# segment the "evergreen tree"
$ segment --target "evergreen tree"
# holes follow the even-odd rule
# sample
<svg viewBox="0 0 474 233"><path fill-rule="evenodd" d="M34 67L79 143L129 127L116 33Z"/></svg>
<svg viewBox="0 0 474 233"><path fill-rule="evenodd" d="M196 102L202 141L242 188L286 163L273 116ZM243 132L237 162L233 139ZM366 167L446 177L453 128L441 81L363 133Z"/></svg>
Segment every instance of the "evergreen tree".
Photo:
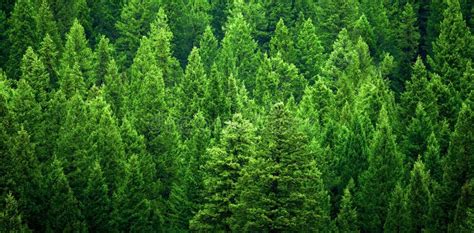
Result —
<svg viewBox="0 0 474 233"><path fill-rule="evenodd" d="M443 15L443 20L440 25L440 32L439 36L433 44L433 56L428 59L433 71L437 72L442 77L444 84L452 83L452 84L456 90L460 90L460 79L466 69L467 62L473 59L473 40L470 31L467 27L462 15L460 5L458 0L449 0Z"/></svg>
<svg viewBox="0 0 474 233"><path fill-rule="evenodd" d="M81 74L84 75L84 79L85 83L89 86L93 83L94 78L93 69L93 51L89 48L88 41L85 35L84 29L81 25L78 20L74 20L74 22L70 30L67 34L66 42L64 48L60 62L61 74L67 73L67 70L73 68L77 64L78 67Z"/></svg>
<svg viewBox="0 0 474 233"><path fill-rule="evenodd" d="M83 211L85 220L88 224L88 229L93 232L102 231L107 231L111 229L108 227L109 219L109 215L111 210L111 206L109 196L109 192L107 184L99 162L95 160L91 165L87 172L88 178L87 185L84 192L84 199L82 203L84 206Z"/></svg>
<svg viewBox="0 0 474 233"><path fill-rule="evenodd" d="M113 58L108 62L104 76L104 93L106 102L110 105L112 111L118 120L123 116L122 110L125 101L126 93L126 88L122 77L119 73L117 65Z"/></svg>
<svg viewBox="0 0 474 233"><path fill-rule="evenodd" d="M217 65L225 77L230 76L231 73L240 79L251 93L255 86L254 76L258 66L257 44L251 36L251 30L250 26L246 21L242 14L238 12L234 15L230 15L226 24L225 29L226 33L222 41L222 47L218 56L218 60Z"/></svg>
<svg viewBox="0 0 474 233"><path fill-rule="evenodd" d="M151 0L130 0L123 6L120 14L120 18L115 25L118 33L118 37L116 43L117 50L120 56L120 63L127 67L132 63L132 60L140 44L141 37L146 35L146 34L150 29L150 24L155 17L156 12L158 12L158 6L157 1Z"/></svg>
<svg viewBox="0 0 474 233"><path fill-rule="evenodd" d="M396 33L397 48L398 50L397 60L399 61L398 67L398 71L397 75L398 79L394 81L393 85L395 90L399 91L403 90L403 85L408 78L410 77L411 65L415 60L418 51L418 47L420 38L420 34L417 25L417 17L412 5L408 2L404 7L400 17L399 25L397 26Z"/></svg>
<svg viewBox="0 0 474 233"><path fill-rule="evenodd" d="M199 52L202 59L202 62L205 67L208 74L210 74L212 65L215 64L216 59L218 52L218 42L216 38L213 33L211 26L207 26L199 42Z"/></svg>
<svg viewBox="0 0 474 233"><path fill-rule="evenodd" d="M230 231L230 219L232 212L231 206L236 203L237 194L234 189L240 175L241 170L254 155L255 151L255 129L251 123L243 118L241 114L235 114L222 131L221 143L207 150L206 157L207 163L203 166L205 171L203 179L205 189L203 194L204 200L200 206L198 211L190 222L190 229L198 231Z"/></svg>
<svg viewBox="0 0 474 233"><path fill-rule="evenodd" d="M472 167L474 162L473 159L473 148L472 148L474 137L472 126L474 118L473 115L473 99L474 95L471 93L468 99L464 102L460 111L458 117L454 132L452 133L447 156L444 160L444 169L443 182L445 187L443 198L443 210L447 215L446 222L452 222L454 218L454 210L461 193L462 187L466 182L473 178Z"/></svg>
<svg viewBox="0 0 474 233"><path fill-rule="evenodd" d="M270 104L280 101L285 101L292 96L299 102L301 99L301 93L303 92L306 85L306 80L299 74L297 69L293 64L285 62L279 53L274 57L269 57L265 56L257 72L256 83L254 95L259 103Z"/></svg>
<svg viewBox="0 0 474 233"><path fill-rule="evenodd" d="M455 215L453 223L449 225L448 230L451 232L469 232L472 228L472 221L470 218L472 217L472 213L474 206L473 200L474 194L474 179L470 179L472 180L468 181L463 185L460 198L459 199L456 206Z"/></svg>
<svg viewBox="0 0 474 233"><path fill-rule="evenodd" d="M60 35L65 35L66 33L71 27L76 19L86 28L86 32L90 33L91 29L90 20L90 10L87 4L87 0L49 0L51 9L58 25L58 28Z"/></svg>
<svg viewBox="0 0 474 233"><path fill-rule="evenodd" d="M333 0L321 0L316 3L316 14L317 18L318 32L321 33L321 40L324 48L329 51L333 42L338 36L338 35L343 28L352 28L354 23L359 17L359 1L355 1L353 0L349 1Z"/></svg>
<svg viewBox="0 0 474 233"><path fill-rule="evenodd" d="M307 19L299 26L297 34L297 39L295 45L297 55L295 61L295 65L310 84L314 83L317 75L320 74L323 64L324 54L323 56L324 49L317 34L315 26L313 24L311 19Z"/></svg>
<svg viewBox="0 0 474 233"><path fill-rule="evenodd" d="M63 171L62 164L57 158L54 158L48 169L47 182L48 188L50 195L48 201L46 224L48 231L84 232L86 229L80 209L80 205L73 193L70 187L67 179Z"/></svg>
<svg viewBox="0 0 474 233"><path fill-rule="evenodd" d="M388 213L383 229L387 232L408 232L409 230L407 225L408 221L407 216L407 198L404 190L398 182L391 195L388 207Z"/></svg>
<svg viewBox="0 0 474 233"><path fill-rule="evenodd" d="M36 4L40 4L38 11L35 16L36 40L43 39L48 34L53 41L56 48L62 46L61 38L58 29L57 24L54 17L49 5L48 0L42 0Z"/></svg>
<svg viewBox="0 0 474 233"><path fill-rule="evenodd" d="M49 75L43 63L36 54L30 46L23 57L21 65L21 79L25 80L32 88L33 90L36 102L40 104L45 109L49 97L48 93L51 89L50 83L51 83Z"/></svg>
<svg viewBox="0 0 474 233"><path fill-rule="evenodd" d="M18 79L19 74L19 70L18 68L22 57L29 45L30 46L34 46L36 43L36 34L34 13L34 9L33 4L31 0L20 0L15 2L15 6L11 15L8 21L8 27L7 31L8 39L8 50L9 54L7 66L8 69L6 70L12 79Z"/></svg>
<svg viewBox="0 0 474 233"><path fill-rule="evenodd" d="M49 34L45 34L47 35L45 36L40 44L39 55L39 57L48 73L50 78L50 87L52 88L56 88L58 84L58 53L57 48L54 42Z"/></svg>
<svg viewBox="0 0 474 233"><path fill-rule="evenodd" d="M3 209L0 213L0 230L3 232L10 232L21 233L30 232L27 226L23 221L23 217L21 213L18 208L18 203L14 197L11 193L6 196L5 200L5 204L2 203Z"/></svg>
<svg viewBox="0 0 474 233"><path fill-rule="evenodd" d="M426 170L429 171L430 177L434 180L432 181L440 182L442 179L442 168L441 164L442 164L440 156L440 147L438 141L434 132L432 132L428 138L427 147L427 148L423 156L423 162L426 166Z"/></svg>
<svg viewBox="0 0 474 233"><path fill-rule="evenodd" d="M8 52L7 47L8 49L7 43L8 45L7 36L6 29L8 25L7 24L7 17L4 11L0 10L0 67L4 67L4 63L6 63L8 59Z"/></svg>
<svg viewBox="0 0 474 233"><path fill-rule="evenodd" d="M420 159L416 161L410 174L410 178L409 183L407 189L407 210L408 228L410 232L421 232L429 227L429 216L432 199L430 191L431 179L428 172L426 171L425 166Z"/></svg>
<svg viewBox="0 0 474 233"><path fill-rule="evenodd" d="M99 39L96 50L94 54L95 62L94 69L95 73L94 75L95 79L92 83L94 86L94 84L99 86L103 84L105 81L105 77L108 72L108 67L113 57L114 50L110 43L109 39L103 36Z"/></svg>
<svg viewBox="0 0 474 233"><path fill-rule="evenodd" d="M282 103L274 105L267 122L261 147L262 154L255 158L251 158L248 166L243 168L241 178L237 184L238 200L234 207L235 215L232 221L234 230L240 229L246 232L252 232L256 230L267 231L327 231L329 226L329 197L321 179L321 175L314 162L312 155L305 146L307 139L296 130L294 118Z"/></svg>
<svg viewBox="0 0 474 233"><path fill-rule="evenodd" d="M280 19L277 23L275 31L271 39L270 44L270 56L276 57L279 52L281 57L285 62L290 63L295 63L295 47L293 39L293 36L285 25L283 19Z"/></svg>
<svg viewBox="0 0 474 233"><path fill-rule="evenodd" d="M382 107L380 112L376 130L373 137L368 159L369 165L368 169L361 174L360 181L361 189L358 194L357 201L361 223L361 230L370 231L381 231L387 214L389 198L389 193L391 193L395 185L400 179L403 173L402 159L395 142L395 135L392 133L391 124L388 117L386 107Z"/></svg>
<svg viewBox="0 0 474 233"><path fill-rule="evenodd" d="M338 228L339 232L358 232L357 211L353 206L353 203L351 189L354 189L354 181L351 179L348 184L344 191L340 206L340 209L336 219L336 224Z"/></svg>
<svg viewBox="0 0 474 233"><path fill-rule="evenodd" d="M376 45L374 29L370 23L364 13L359 18L354 24L354 26L351 33L352 39L353 40L355 40L359 38L359 37L363 39L367 44L370 50L372 56L376 55L377 53L376 54L377 45Z"/></svg>

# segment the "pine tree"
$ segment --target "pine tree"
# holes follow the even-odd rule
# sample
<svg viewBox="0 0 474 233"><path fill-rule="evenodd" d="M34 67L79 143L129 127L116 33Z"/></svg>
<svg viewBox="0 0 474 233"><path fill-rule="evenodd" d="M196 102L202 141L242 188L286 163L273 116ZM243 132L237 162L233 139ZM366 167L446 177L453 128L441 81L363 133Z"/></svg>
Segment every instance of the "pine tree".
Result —
<svg viewBox="0 0 474 233"><path fill-rule="evenodd" d="M225 89L226 85L226 81L223 76L218 70L218 69L214 62L209 75L209 79L207 81L205 94L204 98L204 102L203 102L206 107L206 111L208 116L208 120L212 122L217 118L221 117L225 119L230 115L226 110L226 93ZM201 54L201 47L200 50Z"/></svg>
<svg viewBox="0 0 474 233"><path fill-rule="evenodd" d="M57 24L54 17L48 2L48 0L42 0L36 4L40 4L38 11L35 17L36 39L43 39L47 34L52 39L56 48L62 46L62 41L58 29Z"/></svg>
<svg viewBox="0 0 474 233"><path fill-rule="evenodd" d="M104 93L106 102L110 105L112 111L118 120L124 115L123 110L126 94L126 88L122 77L119 73L117 65L113 57L106 65L106 69L103 80L104 80Z"/></svg>
<svg viewBox="0 0 474 233"><path fill-rule="evenodd" d="M396 37L398 54L397 59L399 62L398 67L398 71L396 77L398 77L394 82L393 86L395 86L395 91L399 91L403 90L403 86L406 80L410 77L411 69L411 64L415 61L418 51L418 47L420 39L420 35L417 23L417 17L412 5L410 3L406 3L404 7L399 20L399 24L396 29Z"/></svg>
<svg viewBox="0 0 474 233"><path fill-rule="evenodd" d="M49 97L48 93L51 89L51 83L49 75L43 63L36 54L30 46L23 57L21 65L21 79L25 80L32 88L33 90L36 102L40 104L45 109Z"/></svg>
<svg viewBox="0 0 474 233"><path fill-rule="evenodd" d="M57 23L60 35L64 35L71 27L76 19L85 27L87 32L90 33L91 29L90 20L90 10L88 7L88 0L50 0L50 6Z"/></svg>
<svg viewBox="0 0 474 233"><path fill-rule="evenodd" d="M442 207L447 216L446 222L452 222L454 218L454 210L461 193L462 187L466 182L473 178L473 170L471 169L474 163L473 151L474 139L473 129L472 127L474 118L473 111L473 101L474 95L471 93L468 99L464 102L460 111L458 117L454 132L452 133L447 156L444 160L444 171L443 180L444 186L443 205Z"/></svg>
<svg viewBox="0 0 474 233"><path fill-rule="evenodd" d="M200 206L198 211L190 222L190 229L198 231L230 231L230 217L232 212L231 207L236 202L237 194L234 189L238 179L241 170L255 153L255 129L251 123L243 118L241 114L235 114L222 131L221 141L218 145L207 150L206 157L207 162L204 166L204 201Z"/></svg>
<svg viewBox="0 0 474 233"><path fill-rule="evenodd" d="M435 122L430 118L424 108L423 104L418 103L415 114L412 118L408 123L407 127L403 136L402 137L403 141L401 150L402 149L404 153L407 157L409 164L413 164L414 161L416 161L416 158L424 153L427 147L428 138L430 134L434 131Z"/></svg>
<svg viewBox="0 0 474 233"><path fill-rule="evenodd" d="M376 47L375 50L377 53L373 55L375 58L380 59L383 57L383 51L393 51L393 37L390 23L388 17L386 8L383 0L362 0L360 3L360 8L361 12L367 17L368 21L373 28L374 31L378 33L375 34L375 43Z"/></svg>
<svg viewBox="0 0 474 233"><path fill-rule="evenodd" d="M249 165L242 170L241 178L237 184L238 201L234 207L235 216L232 220L234 230L240 229L246 232L252 232L258 229L265 231L327 231L329 226L329 197L321 178L321 174L314 163L313 156L305 146L307 139L296 130L294 118L282 103L274 104L268 119L261 148L262 153L255 158L250 158Z"/></svg>
<svg viewBox="0 0 474 233"><path fill-rule="evenodd" d="M109 197L109 192L107 184L99 162L97 160L91 164L91 166L86 173L88 177L87 185L84 192L84 199L82 203L84 206L83 211L86 222L87 222L89 231L97 232L98 231L106 231L111 229L108 226L109 220L109 216L111 209L111 205Z"/></svg>
<svg viewBox="0 0 474 233"><path fill-rule="evenodd" d="M20 0L15 2L15 6L11 15L8 21L8 27L7 31L8 41L8 50L9 54L7 66L7 72L12 79L18 79L19 73L19 69L16 68L19 67L20 61L28 46L34 46L37 42L36 40L34 12L33 4L31 0Z"/></svg>
<svg viewBox="0 0 474 233"><path fill-rule="evenodd" d="M9 163L11 163L11 170L6 174L10 182L7 186L14 195L18 197L18 208L24 215L25 220L27 220L29 225L38 229L42 226L42 219L40 215L44 208L41 204L43 200L43 194L44 190L43 183L43 178L41 172L41 166L35 154L35 148L33 143L30 139L29 135L22 127L15 135L12 135L11 146L8 158L10 159Z"/></svg>
<svg viewBox="0 0 474 233"><path fill-rule="evenodd" d="M357 204L359 211L361 223L361 230L370 231L381 231L387 214L389 198L388 194L392 192L394 186L400 179L403 173L403 168L402 159L395 142L395 136L392 132L391 123L389 120L387 111L384 105L380 112L376 130L373 137L368 159L369 165L368 169L361 174L360 181L361 189L358 194L357 200Z"/></svg>
<svg viewBox="0 0 474 233"><path fill-rule="evenodd" d="M86 154L93 159L97 160L100 164L104 172L104 177L111 193L116 190L120 183L120 178L123 174L124 147L121 139L120 130L112 113L109 105L105 101L102 95L86 102L87 113L85 125L87 128L87 141L84 148L79 148L86 151Z"/></svg>
<svg viewBox="0 0 474 233"><path fill-rule="evenodd" d="M326 48L326 52L329 51L333 42L337 37L340 32L343 28L351 29L353 27L353 23L359 18L359 2L353 0L349 1L333 0L322 0L317 3L316 8L317 23L318 27L318 32L321 33L320 37L324 48Z"/></svg>
<svg viewBox="0 0 474 233"><path fill-rule="evenodd" d="M57 48L54 42L49 34L46 34L41 43L40 42L39 57L40 59L44 65L49 75L50 79L50 84L51 88L56 88L58 85L58 53Z"/></svg>
<svg viewBox="0 0 474 233"><path fill-rule="evenodd" d="M432 89L428 80L428 73L425 66L422 61L421 57L418 57L412 69L412 75L410 80L406 82L405 87L405 91L400 95L402 109L401 107L400 111L401 119L403 119L407 122L411 120L415 115L418 104L421 103L426 110L429 115L429 119L433 121L438 118L438 112L437 99L435 94Z"/></svg>
<svg viewBox="0 0 474 233"><path fill-rule="evenodd" d="M161 201L159 197L150 196L149 188L158 188L157 184L147 178L156 172L149 156L142 156L132 155L128 160L125 167L126 175L123 179L122 184L118 190L114 194L112 200L114 210L111 215L111 228L120 231L148 232L154 229L162 229L162 208L160 204Z"/></svg>
<svg viewBox="0 0 474 233"><path fill-rule="evenodd" d="M225 27L225 35L221 43L222 47L218 56L218 60L217 64L220 70L226 78L232 74L244 83L247 89L252 92L255 87L254 76L258 65L257 44L251 36L251 30L250 26L246 21L242 14L238 12L234 15L230 15Z"/></svg>
<svg viewBox="0 0 474 233"><path fill-rule="evenodd" d="M339 212L336 219L336 224L338 228L339 232L358 232L357 210L353 207L353 203L351 189L354 189L354 181L351 179L344 190L344 193L341 201L340 208Z"/></svg>
<svg viewBox="0 0 474 233"><path fill-rule="evenodd" d="M94 68L95 74L94 73L95 80L91 83L99 86L103 84L105 80L105 76L107 73L107 69L113 57L114 50L110 43L109 39L103 36L101 36L97 45L96 50L94 54L95 62Z"/></svg>
<svg viewBox="0 0 474 233"><path fill-rule="evenodd" d="M190 123L194 115L202 108L206 90L206 85L207 75L200 57L199 53L199 49L194 48L189 56L184 78L180 84L180 96L181 124L183 136L186 137L190 134Z"/></svg>
<svg viewBox="0 0 474 233"><path fill-rule="evenodd" d="M80 205L70 187L67 179L63 171L62 164L58 158L54 158L48 169L47 182L50 195L48 200L47 217L45 220L48 231L64 231L69 232L74 231L81 232L85 232L85 225L83 221L83 217L80 210Z"/></svg>
<svg viewBox="0 0 474 233"><path fill-rule="evenodd" d="M146 34L150 29L150 24L155 17L156 12L158 12L158 6L157 1L151 0L132 0L127 2L122 8L120 15L120 19L116 22L115 26L118 33L118 37L116 43L117 51L120 56L120 64L122 64L126 67L129 67L135 54L140 45L141 37L146 35Z"/></svg>
<svg viewBox="0 0 474 233"><path fill-rule="evenodd" d="M94 79L93 68L93 51L89 48L88 41L85 35L84 29L81 25L78 20L75 20L70 30L67 34L66 42L60 63L61 73L63 75L68 72L65 70L73 68L77 64L80 71L84 77L84 81L89 87Z"/></svg>
<svg viewBox="0 0 474 233"><path fill-rule="evenodd" d="M409 229L407 225L408 221L407 216L407 199L404 188L398 182L391 194L388 206L388 214L384 224L383 229L386 232L408 232Z"/></svg>
<svg viewBox="0 0 474 233"><path fill-rule="evenodd" d="M294 42L292 33L289 30L285 25L285 24L282 18L277 23L275 31L270 41L270 56L275 57L280 53L281 57L285 62L290 63L294 63L296 58L296 54Z"/></svg>
<svg viewBox="0 0 474 233"><path fill-rule="evenodd" d="M5 201L5 205L1 205L5 207L0 213L0 231L5 232L25 233L30 231L27 226L23 221L23 217L21 213L18 208L18 204L14 196L11 193L6 196Z"/></svg>
<svg viewBox="0 0 474 233"><path fill-rule="evenodd" d="M85 95L86 87L82 73L79 65L76 61L72 67L67 66L65 70L63 70L59 80L59 85L62 92L68 99L74 96L74 95L78 95L82 96Z"/></svg>
<svg viewBox="0 0 474 233"><path fill-rule="evenodd" d="M120 16L120 12L123 4L122 2L113 1L109 0L101 0L97 1L88 2L90 9L91 24L93 31L93 37L97 40L102 35L113 40L117 38L118 33L115 27L115 24L118 20Z"/></svg>
<svg viewBox="0 0 474 233"><path fill-rule="evenodd" d="M376 45L374 29L370 23L364 13L359 18L354 24L354 26L351 32L352 40L356 41L359 37L363 39L367 44L370 50L372 56L373 56L377 54L376 48L377 50L377 45Z"/></svg>
<svg viewBox="0 0 474 233"><path fill-rule="evenodd" d="M278 101L285 101L293 96L298 103L301 99L301 93L303 92L306 85L306 80L299 74L297 69L293 64L285 62L279 53L274 57L269 57L265 56L257 72L256 83L255 90L253 94L260 103L271 104Z"/></svg>
<svg viewBox="0 0 474 233"><path fill-rule="evenodd" d="M430 190L429 188L431 184L431 179L428 172L426 171L425 166L420 159L416 161L410 174L410 180L407 189L407 209L408 229L412 232L421 232L429 227L429 216L432 199Z"/></svg>
<svg viewBox="0 0 474 233"><path fill-rule="evenodd" d="M454 219L453 223L448 226L448 231L453 232L469 232L472 228L472 213L474 209L474 205L473 201L474 195L474 179L471 179L464 184L461 191L461 195L457 203L455 213Z"/></svg>
<svg viewBox="0 0 474 233"><path fill-rule="evenodd" d="M324 54L323 56L324 49L321 44L319 37L317 34L316 29L311 19L307 19L299 26L297 34L297 39L295 45L296 51L297 57L296 55L295 65L310 84L313 84L315 80L317 75L320 74L323 64Z"/></svg>
<svg viewBox="0 0 474 233"><path fill-rule="evenodd" d="M215 62L217 57L218 51L218 41L214 35L214 34L211 27L207 26L199 42L199 52L202 59L202 62L205 67L208 74L209 75L211 71L211 68Z"/></svg>
<svg viewBox="0 0 474 233"><path fill-rule="evenodd" d="M163 9L161 7L156 16L156 19L151 23L151 27L149 35L151 46L154 55L157 62L157 66L161 69L163 74L163 78L167 87L171 87L176 85L181 79L182 74L181 67L177 59L172 56L172 46L173 34L169 26L168 18Z"/></svg>
<svg viewBox="0 0 474 233"><path fill-rule="evenodd" d="M473 59L473 41L472 36L462 16L460 5L458 0L447 1L447 7L444 12L443 16L443 20L440 25L440 32L439 36L433 44L433 56L428 59L433 71L437 72L442 77L444 84L452 83L455 89L459 91L460 85L460 79L466 69L467 62Z"/></svg>
<svg viewBox="0 0 474 233"><path fill-rule="evenodd" d="M442 179L442 164L440 156L440 146L434 132L432 132L428 138L427 141L427 147L425 152L423 156L423 162L426 166L426 170L429 171L430 177L434 180L432 181L440 182Z"/></svg>

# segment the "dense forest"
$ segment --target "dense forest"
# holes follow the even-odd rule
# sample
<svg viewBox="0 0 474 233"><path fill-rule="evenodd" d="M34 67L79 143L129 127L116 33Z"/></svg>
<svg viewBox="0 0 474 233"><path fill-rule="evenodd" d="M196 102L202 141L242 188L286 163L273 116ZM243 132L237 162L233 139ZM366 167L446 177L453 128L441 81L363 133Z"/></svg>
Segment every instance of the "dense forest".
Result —
<svg viewBox="0 0 474 233"><path fill-rule="evenodd" d="M474 232L474 2L469 0L10 0L0 0L0 232Z"/></svg>

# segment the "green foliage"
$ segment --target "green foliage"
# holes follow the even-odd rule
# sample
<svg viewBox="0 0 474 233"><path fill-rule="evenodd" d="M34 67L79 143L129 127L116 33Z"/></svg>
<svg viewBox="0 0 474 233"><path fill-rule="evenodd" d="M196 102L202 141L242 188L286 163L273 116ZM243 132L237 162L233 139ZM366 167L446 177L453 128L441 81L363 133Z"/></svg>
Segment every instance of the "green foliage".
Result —
<svg viewBox="0 0 474 233"><path fill-rule="evenodd" d="M239 197L235 207L235 219L231 220L234 230L240 229L246 232L252 232L256 230L271 231L327 231L329 218L329 197L324 187L319 170L316 167L311 153L305 148L306 138L296 130L294 119L282 103L274 105L268 119L268 123L264 133L265 137L260 146L262 151L256 158L251 158L248 166L242 170L241 178L237 184L237 189Z"/></svg>
<svg viewBox="0 0 474 233"><path fill-rule="evenodd" d="M281 1L259 0L121 0L0 0L0 201L0 232L403 232L473 232L473 198L472 113L474 97L473 64L473 4L466 0L385 1L381 0L303 0Z"/></svg>
<svg viewBox="0 0 474 233"><path fill-rule="evenodd" d="M3 232L11 232L18 233L31 232L23 221L22 216L18 208L18 204L13 195L10 192L5 199L5 204L1 203L4 208L0 213L0 230Z"/></svg>

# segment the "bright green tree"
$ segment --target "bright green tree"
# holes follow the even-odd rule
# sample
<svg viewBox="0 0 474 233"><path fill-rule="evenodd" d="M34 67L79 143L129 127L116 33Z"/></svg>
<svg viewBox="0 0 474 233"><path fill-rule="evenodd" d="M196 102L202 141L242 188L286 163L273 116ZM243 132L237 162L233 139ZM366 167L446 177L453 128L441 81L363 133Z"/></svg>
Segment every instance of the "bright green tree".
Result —
<svg viewBox="0 0 474 233"><path fill-rule="evenodd" d="M389 206L389 194L392 193L394 187L401 178L403 171L402 157L398 149L387 112L386 107L382 107L380 111L377 127L372 140L372 144L369 151L368 166L367 170L361 174L360 181L361 188L358 194L357 203L361 223L361 230L370 231L382 231Z"/></svg>
<svg viewBox="0 0 474 233"><path fill-rule="evenodd" d="M297 39L295 43L296 55L297 53L296 59L294 63L301 73L306 79L310 84L314 83L317 75L320 74L324 61L323 62L324 57L323 53L325 48L323 48L315 27L311 19L306 19L301 25L300 23L297 33Z"/></svg>
<svg viewBox="0 0 474 233"><path fill-rule="evenodd" d="M230 122L228 122L222 133L221 142L217 145L207 150L206 157L207 162L204 166L204 199L197 212L190 222L190 229L198 231L230 231L230 218L232 213L231 206L236 203L237 194L235 191L235 186L239 178L241 169L247 164L248 160L254 156L255 150L255 129L251 123L243 118L241 114L235 114Z"/></svg>
<svg viewBox="0 0 474 233"><path fill-rule="evenodd" d="M57 47L49 34L46 34L41 43L40 42L40 47L38 53L39 53L39 57L48 73L50 78L50 84L51 88L56 88L58 85L58 52Z"/></svg>
<svg viewBox="0 0 474 233"><path fill-rule="evenodd" d="M294 41L293 36L284 22L282 18L277 23L275 31L270 41L270 56L276 57L279 52L281 57L285 62L290 63L294 63L296 58L296 53Z"/></svg>
<svg viewBox="0 0 474 233"><path fill-rule="evenodd" d="M206 70L210 75L211 69L211 68L215 63L218 52L218 41L214 35L214 34L211 27L207 26L199 42L199 51L203 64L206 68Z"/></svg>
<svg viewBox="0 0 474 233"><path fill-rule="evenodd" d="M97 45L94 55L95 60L94 69L95 75L94 73L95 80L91 81L91 85L98 85L98 86L102 85L105 81L105 76L107 75L108 71L108 67L111 61L114 57L114 50L111 44L109 39L103 36L101 36Z"/></svg>
<svg viewBox="0 0 474 233"><path fill-rule="evenodd" d="M410 174L410 178L409 183L407 187L407 209L408 229L412 232L421 232L429 227L429 218L430 210L432 203L432 198L430 190L431 183L431 179L429 174L425 167L424 163L420 159L416 161Z"/></svg>
<svg viewBox="0 0 474 233"><path fill-rule="evenodd" d="M443 20L440 25L440 32L439 36L433 44L433 56L428 59L433 71L438 73L442 78L443 82L447 84L451 83L458 92L460 89L460 80L467 66L467 62L473 59L473 38L468 27L467 27L462 15L460 5L458 0L449 0L447 3L447 7L443 14Z"/></svg>
<svg viewBox="0 0 474 233"><path fill-rule="evenodd" d="M48 34L53 41L56 48L61 47L62 43L61 39L56 22L50 7L48 0L42 0L36 4L40 4L37 14L35 15L36 31L36 39L43 39Z"/></svg>
<svg viewBox="0 0 474 233"><path fill-rule="evenodd" d="M218 56L218 60L217 65L225 77L229 76L232 74L244 83L247 89L251 92L255 87L254 75L255 75L258 65L257 44L253 38L252 38L250 25L247 22L242 14L238 12L233 15L230 15L225 27L225 35L221 43L222 47Z"/></svg>
<svg viewBox="0 0 474 233"><path fill-rule="evenodd" d="M306 79L298 73L298 69L293 64L285 62L279 53L274 57L270 57L265 56L257 72L256 83L255 89L253 94L260 103L271 104L280 101L285 101L292 96L299 102L301 99L301 95L306 85Z"/></svg>
<svg viewBox="0 0 474 233"><path fill-rule="evenodd" d="M354 188L354 181L351 179L344 190L344 193L341 201L340 208L339 212L336 219L336 225L339 232L359 232L358 227L357 210L354 206L353 201L353 194L351 193Z"/></svg>
<svg viewBox="0 0 474 233"><path fill-rule="evenodd" d="M61 73L63 75L68 72L66 70L73 68L77 64L80 71L84 77L84 82L88 85L90 85L94 79L93 68L93 53L88 44L89 43L87 39L85 34L84 29L78 20L74 20L74 22L70 30L67 34L64 49L60 63Z"/></svg>

